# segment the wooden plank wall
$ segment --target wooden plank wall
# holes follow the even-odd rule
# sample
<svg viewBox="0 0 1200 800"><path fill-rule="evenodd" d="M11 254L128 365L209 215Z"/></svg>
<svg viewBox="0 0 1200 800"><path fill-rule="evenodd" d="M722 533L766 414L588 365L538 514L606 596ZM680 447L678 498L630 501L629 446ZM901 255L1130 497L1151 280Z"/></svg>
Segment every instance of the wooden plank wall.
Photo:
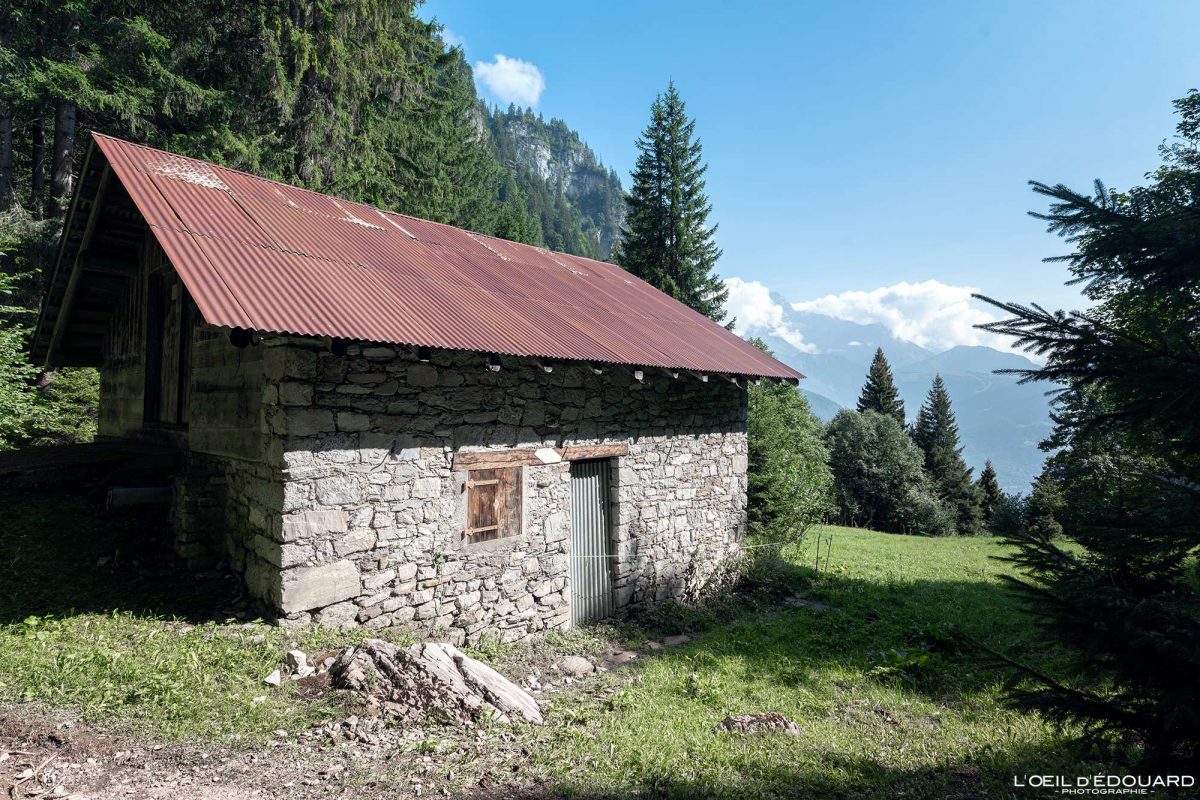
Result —
<svg viewBox="0 0 1200 800"><path fill-rule="evenodd" d="M148 266L158 245L148 236L139 268L126 284L126 288L112 315L104 342L104 360L100 372L100 406L98 432L101 436L122 437L143 428L145 369L145 341Z"/></svg>
<svg viewBox="0 0 1200 800"><path fill-rule="evenodd" d="M188 442L191 450L212 455L259 460L264 454L264 436L262 432L263 387L263 345L253 345L239 350L230 343L227 331L206 325L194 329L191 356L192 378L188 411Z"/></svg>

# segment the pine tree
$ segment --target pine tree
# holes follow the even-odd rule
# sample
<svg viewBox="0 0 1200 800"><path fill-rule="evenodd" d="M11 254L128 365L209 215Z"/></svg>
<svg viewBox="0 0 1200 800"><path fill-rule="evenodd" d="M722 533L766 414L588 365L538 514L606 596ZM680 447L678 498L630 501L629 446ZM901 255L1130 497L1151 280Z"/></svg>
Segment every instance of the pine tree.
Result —
<svg viewBox="0 0 1200 800"><path fill-rule="evenodd" d="M905 421L904 404L894 383L892 372L881 348L877 348L857 405L857 410L861 413L867 411L872 411L894 417L904 427Z"/></svg>
<svg viewBox="0 0 1200 800"><path fill-rule="evenodd" d="M996 471L991 461L987 460L984 468L981 472L976 485L980 499L980 506L983 519L985 523L990 524L993 520L994 513L1004 499L1002 490L998 482Z"/></svg>
<svg viewBox="0 0 1200 800"><path fill-rule="evenodd" d="M926 471L940 497L955 508L959 532L965 535L978 534L981 524L980 496L972 480L971 469L967 467L962 457L957 425L948 393L940 374L935 377L925 402L919 410L913 430L913 439L924 454Z"/></svg>
<svg viewBox="0 0 1200 800"><path fill-rule="evenodd" d="M724 304L729 294L714 268L722 252L715 242L716 226L708 227L708 217L712 207L704 191L707 166L702 160L701 143L695 136L695 120L687 117L684 103L672 81L665 92L656 97L651 108L651 121L637 142L638 155L627 205L626 223L615 259L622 267L717 322L725 320Z"/></svg>
<svg viewBox="0 0 1200 800"><path fill-rule="evenodd" d="M1200 758L1200 695L1195 688L1200 669L1200 618L1195 601L1195 554L1200 546L1200 285L1196 244L1200 239L1200 94L1194 91L1175 103L1180 116L1177 142L1162 146L1163 164L1143 186L1117 193L1097 181L1094 195L1034 182L1034 192L1050 200L1048 228L1072 244L1075 251L1062 258L1095 307L1083 312L1049 312L1039 306L990 301L1010 316L986 327L1045 357L1045 366L1024 371L1021 377L1068 387L1055 401L1053 434L1044 445L1054 451L1029 503L1058 515L1054 525L1036 524L1010 537L1023 576L1012 584L1043 624L1044 646L1053 647L1060 672L1052 677L1014 661L1012 701L1111 740L1137 743L1152 769L1194 765Z"/></svg>

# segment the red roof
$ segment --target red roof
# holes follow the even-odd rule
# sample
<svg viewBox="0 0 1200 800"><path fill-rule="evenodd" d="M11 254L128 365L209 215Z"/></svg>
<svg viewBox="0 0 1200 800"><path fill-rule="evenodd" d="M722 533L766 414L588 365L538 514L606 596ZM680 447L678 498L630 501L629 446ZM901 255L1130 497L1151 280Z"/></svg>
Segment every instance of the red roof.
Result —
<svg viewBox="0 0 1200 800"><path fill-rule="evenodd" d="M358 340L495 353L795 379L803 375L763 353L724 328L614 265L491 237L374 208L98 134L94 138L186 286L206 323L266 332L328 336Z"/></svg>

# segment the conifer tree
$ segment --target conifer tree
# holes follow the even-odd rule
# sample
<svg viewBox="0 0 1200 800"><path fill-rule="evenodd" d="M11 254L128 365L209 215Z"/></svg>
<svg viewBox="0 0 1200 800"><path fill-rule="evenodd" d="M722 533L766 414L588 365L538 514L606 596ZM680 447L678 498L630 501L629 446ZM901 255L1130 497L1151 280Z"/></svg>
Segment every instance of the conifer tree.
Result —
<svg viewBox="0 0 1200 800"><path fill-rule="evenodd" d="M980 530L981 521L980 498L972 479L971 472L962 458L957 425L945 385L939 373L935 378L925 402L919 410L913 432L913 439L924 453L926 470L939 496L955 509L959 532L964 535L977 534Z"/></svg>
<svg viewBox="0 0 1200 800"><path fill-rule="evenodd" d="M1163 165L1148 177L1148 184L1117 193L1098 183L1090 196L1062 185L1032 184L1036 193L1049 199L1048 228L1073 245L1073 252L1061 258L1096 306L1084 312L1050 312L1036 305L994 302L1010 316L983 328L1016 338L1019 345L1045 357L1045 365L1021 372L1023 378L1068 387L1055 401L1055 428L1046 446L1055 450L1029 504L1054 511L1060 524L1035 524L1010 538L1016 549L1012 558L1025 572L1013 585L1040 619L1045 642L1059 655L1057 675L1049 676L1009 659L1015 669L1011 699L1022 708L1032 708L1109 740L1136 744L1150 768L1188 767L1200 761L1200 696L1195 687L1200 668L1200 615L1196 607L1195 555L1200 545L1200 274L1196 246L1200 239L1200 94L1194 91L1176 103L1178 140L1162 147Z"/></svg>
<svg viewBox="0 0 1200 800"><path fill-rule="evenodd" d="M398 183L400 211L414 216L463 227L483 233L492 233L496 223L496 197L501 181L500 168L487 148L478 114L470 70L459 48L454 48L436 61L437 78L415 102L415 119L404 127L400 138Z"/></svg>
<svg viewBox="0 0 1200 800"><path fill-rule="evenodd" d="M881 348L877 348L856 407L859 412L873 411L893 417L904 427L905 421L904 405L895 385L890 367Z"/></svg>
<svg viewBox="0 0 1200 800"><path fill-rule="evenodd" d="M636 143L638 154L628 201L625 227L614 261L627 270L718 323L726 319L724 304L729 294L714 268L722 252L715 242L716 226L707 224L711 206L704 191L707 166L703 161L700 141L695 136L695 120L687 117L684 103L672 81L664 93L657 95L651 108L651 121Z"/></svg>
<svg viewBox="0 0 1200 800"><path fill-rule="evenodd" d="M976 485L980 499L980 507L984 522L988 524L992 522L994 513L1003 500L1003 493L997 479L997 475L991 460L986 460L984 468L981 472Z"/></svg>

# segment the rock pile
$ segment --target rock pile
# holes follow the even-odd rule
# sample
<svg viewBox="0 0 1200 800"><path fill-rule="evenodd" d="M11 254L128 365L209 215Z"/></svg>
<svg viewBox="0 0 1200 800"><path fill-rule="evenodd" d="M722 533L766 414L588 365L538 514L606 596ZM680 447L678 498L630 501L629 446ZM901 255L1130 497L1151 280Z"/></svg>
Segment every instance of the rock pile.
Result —
<svg viewBox="0 0 1200 800"><path fill-rule="evenodd" d="M537 702L522 689L486 665L467 656L452 645L443 643L420 643L405 649L378 639L365 639L358 645L344 648L330 670L332 686L358 695L370 713L413 720L429 717L440 718L456 724L467 724L486 717L508 721L518 718L537 725L543 721Z"/></svg>

